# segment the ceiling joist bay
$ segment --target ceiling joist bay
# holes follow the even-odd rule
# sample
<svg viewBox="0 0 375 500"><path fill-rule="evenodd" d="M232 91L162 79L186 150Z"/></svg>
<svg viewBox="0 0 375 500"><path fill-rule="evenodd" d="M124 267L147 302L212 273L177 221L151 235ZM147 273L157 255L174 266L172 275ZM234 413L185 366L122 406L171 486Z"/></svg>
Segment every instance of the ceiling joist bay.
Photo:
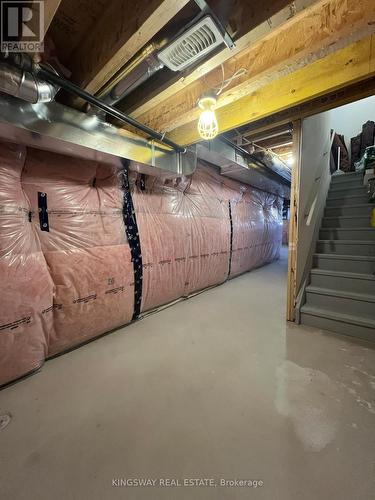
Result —
<svg viewBox="0 0 375 500"><path fill-rule="evenodd" d="M135 1L113 0L105 11L71 55L70 66L73 81L91 93L95 93L141 49L187 4L189 0L161 0Z"/></svg>

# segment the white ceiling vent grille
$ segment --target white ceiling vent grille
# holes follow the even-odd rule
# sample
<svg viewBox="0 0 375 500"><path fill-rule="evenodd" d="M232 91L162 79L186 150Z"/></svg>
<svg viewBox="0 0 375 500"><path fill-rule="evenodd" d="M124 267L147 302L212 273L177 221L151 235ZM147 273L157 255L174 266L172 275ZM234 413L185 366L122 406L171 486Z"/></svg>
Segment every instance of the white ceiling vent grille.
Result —
<svg viewBox="0 0 375 500"><path fill-rule="evenodd" d="M174 71L180 71L211 51L217 46L223 42L223 37L217 27L213 20L210 16L206 16L195 25L180 36L158 53L158 58L163 62L165 66Z"/></svg>

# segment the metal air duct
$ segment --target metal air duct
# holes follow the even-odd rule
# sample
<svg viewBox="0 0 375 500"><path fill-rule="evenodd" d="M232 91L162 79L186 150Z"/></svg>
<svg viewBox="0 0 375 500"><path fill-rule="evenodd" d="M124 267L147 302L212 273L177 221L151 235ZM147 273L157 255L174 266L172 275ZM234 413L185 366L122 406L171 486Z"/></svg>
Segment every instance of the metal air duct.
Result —
<svg viewBox="0 0 375 500"><path fill-rule="evenodd" d="M51 84L38 78L30 72L24 70L15 66L4 63L0 65L0 91L19 98L31 103L45 103L53 100L57 92L58 88Z"/></svg>

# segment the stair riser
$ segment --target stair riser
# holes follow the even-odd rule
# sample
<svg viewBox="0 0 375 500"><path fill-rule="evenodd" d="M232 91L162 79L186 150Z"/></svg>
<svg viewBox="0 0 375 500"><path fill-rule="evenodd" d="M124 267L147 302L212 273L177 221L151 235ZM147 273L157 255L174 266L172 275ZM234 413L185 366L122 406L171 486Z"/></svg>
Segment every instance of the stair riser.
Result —
<svg viewBox="0 0 375 500"><path fill-rule="evenodd" d="M337 240L338 241L322 242L318 242L317 247L317 253L325 253L334 254L351 255L375 256L375 245L370 243L368 244L360 245L353 242L353 244L344 244Z"/></svg>
<svg viewBox="0 0 375 500"><path fill-rule="evenodd" d="M327 259L321 256L317 257L314 257L314 267L321 269L331 270L335 271L352 272L363 274L375 274L375 262L373 261L351 260L335 258L336 259Z"/></svg>
<svg viewBox="0 0 375 500"><path fill-rule="evenodd" d="M328 295L316 293L312 293L306 290L306 301L307 305L316 308L324 309L332 312L349 314L350 315L367 318L375 320L375 303L334 296L335 295Z"/></svg>
<svg viewBox="0 0 375 500"><path fill-rule="evenodd" d="M370 241L374 241L375 245L375 229L371 228L363 230L347 229L333 228L335 229L320 229L320 239L325 240L331 239L338 240L355 240Z"/></svg>
<svg viewBox="0 0 375 500"><path fill-rule="evenodd" d="M338 290L343 291L360 293L367 294L375 296L375 280L369 280L339 276L335 276L316 274L311 274L311 285L323 288ZM375 309L375 303L374 306Z"/></svg>
<svg viewBox="0 0 375 500"><path fill-rule="evenodd" d="M364 206L354 207L345 206L337 207L325 208L325 216L329 217L338 216L355 216L359 215L371 217L371 211L374 206L373 204L365 204Z"/></svg>
<svg viewBox="0 0 375 500"><path fill-rule="evenodd" d="M327 198L327 201L326 206L329 207L336 207L348 205L363 204L369 203L368 202L368 197L365 193L365 195L361 195L349 197L341 197L336 199L332 198Z"/></svg>
<svg viewBox="0 0 375 500"><path fill-rule="evenodd" d="M328 193L328 199L332 198L333 197L344 197L357 195L361 196L362 195L366 195L367 193L367 189L363 186L359 186L361 187L352 187L345 189L339 188L341 189L331 188L330 189Z"/></svg>
<svg viewBox="0 0 375 500"><path fill-rule="evenodd" d="M373 341L375 340L375 331L371 328L367 328L363 326L340 322L325 318L321 317L314 316L306 313L301 312L301 323L305 325L346 335L366 340Z"/></svg>
<svg viewBox="0 0 375 500"><path fill-rule="evenodd" d="M322 228L343 228L370 227L370 216L362 216L354 218L339 218L339 217L332 219L323 218L322 223Z"/></svg>
<svg viewBox="0 0 375 500"><path fill-rule="evenodd" d="M332 175L331 178L331 183L334 184L339 184L343 182L351 182L360 180L361 182L363 179L363 174L362 172L358 173L352 172L353 173L342 175Z"/></svg>
<svg viewBox="0 0 375 500"><path fill-rule="evenodd" d="M361 179L357 179L355 180L343 182L338 183L338 182L335 183L331 182L330 187L330 191L341 189L348 189L359 188L364 187L363 180Z"/></svg>

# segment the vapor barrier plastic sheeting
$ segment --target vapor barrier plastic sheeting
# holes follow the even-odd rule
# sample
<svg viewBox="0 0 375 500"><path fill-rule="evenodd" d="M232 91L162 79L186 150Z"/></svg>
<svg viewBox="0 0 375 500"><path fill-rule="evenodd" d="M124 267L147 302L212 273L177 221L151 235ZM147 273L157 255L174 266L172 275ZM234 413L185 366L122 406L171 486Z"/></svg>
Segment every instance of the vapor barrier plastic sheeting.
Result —
<svg viewBox="0 0 375 500"><path fill-rule="evenodd" d="M131 321L138 314L201 290L275 259L279 254L282 234L281 199L274 195L256 190L220 176L214 167L201 164L193 176L176 178L150 177L132 173L127 177L125 168L120 170L98 163L4 143L0 147L0 275L1 291L0 314L0 386L39 368L47 357L60 353Z"/></svg>

